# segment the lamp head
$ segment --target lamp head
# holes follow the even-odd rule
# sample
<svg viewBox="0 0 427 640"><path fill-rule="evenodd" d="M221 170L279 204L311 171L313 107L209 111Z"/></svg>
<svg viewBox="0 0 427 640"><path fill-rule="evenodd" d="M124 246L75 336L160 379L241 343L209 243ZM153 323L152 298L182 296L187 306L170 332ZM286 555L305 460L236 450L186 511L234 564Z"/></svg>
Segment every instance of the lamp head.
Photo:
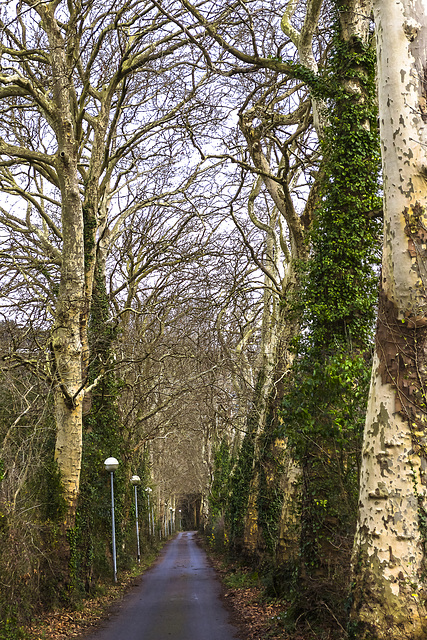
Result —
<svg viewBox="0 0 427 640"><path fill-rule="evenodd" d="M119 465L119 463L117 459L113 457L108 457L104 462L105 469L108 471L113 471L117 469Z"/></svg>

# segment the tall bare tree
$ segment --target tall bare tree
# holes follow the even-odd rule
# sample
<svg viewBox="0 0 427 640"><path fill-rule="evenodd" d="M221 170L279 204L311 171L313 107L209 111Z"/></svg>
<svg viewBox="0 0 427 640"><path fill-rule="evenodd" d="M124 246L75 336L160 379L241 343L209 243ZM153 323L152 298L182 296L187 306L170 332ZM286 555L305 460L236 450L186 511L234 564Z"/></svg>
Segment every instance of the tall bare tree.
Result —
<svg viewBox="0 0 427 640"><path fill-rule="evenodd" d="M354 552L355 585L352 618L354 634L358 639L401 638L421 639L426 637L425 576L426 550L426 469L425 428L426 423L425 372L426 325L425 252L427 191L425 178L426 116L426 82L427 6L425 2L391 2L380 0L374 4L377 40L378 86L384 184L384 241L375 356L365 428L360 493L359 520Z"/></svg>
<svg viewBox="0 0 427 640"><path fill-rule="evenodd" d="M81 462L82 401L90 389L88 382L89 349L88 326L96 269L105 262L109 242L116 238L123 221L122 197L127 197L142 172L153 171L163 159L163 171L178 149L163 134L163 141L155 147L152 142L153 134L164 130L177 115L193 97L204 76L195 66L189 74L183 72L186 63L181 51L189 40L181 28L171 25L152 3L125 2L118 10L114 3L102 6L95 2L68 4L64 2L40 3L31 0L12 6L4 2L2 6L0 96L2 103L1 173L0 186L7 198L1 212L2 227L14 235L9 247L18 246L18 256L10 256L9 288L12 302L18 297L16 283L31 284L36 280L38 293L46 307L52 323L49 343L46 347L46 376L54 386L57 433L55 454L61 473L68 508L67 525L73 525Z"/></svg>

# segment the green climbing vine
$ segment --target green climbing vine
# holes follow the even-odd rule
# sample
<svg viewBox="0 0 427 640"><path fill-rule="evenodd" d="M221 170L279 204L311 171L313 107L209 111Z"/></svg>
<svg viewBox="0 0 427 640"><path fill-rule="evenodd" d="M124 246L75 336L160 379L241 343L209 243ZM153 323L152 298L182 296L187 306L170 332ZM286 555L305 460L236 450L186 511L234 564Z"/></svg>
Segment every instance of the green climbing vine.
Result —
<svg viewBox="0 0 427 640"><path fill-rule="evenodd" d="M212 518L222 517L226 509L229 496L229 483L230 473L232 466L232 460L227 439L224 438L217 448L214 454L213 483L210 490L209 501L210 510L209 511Z"/></svg>
<svg viewBox="0 0 427 640"><path fill-rule="evenodd" d="M324 179L321 190L321 201L316 211L311 234L311 253L308 263L302 266L303 293L302 298L303 333L297 342L292 382L285 395L281 413L288 445L301 468L302 508L300 542L300 561L297 592L302 608L315 607L316 595L311 591L317 583L318 597L330 577L331 565L339 573L348 564L357 511L358 477L361 443L370 375L372 337L376 305L381 233L378 213L381 209L380 157L375 94L375 53L370 43L366 45L356 38L346 42L342 37L340 23L337 16L329 69L329 85L332 89L329 105L329 123L322 142ZM338 589L342 588L341 580L335 579ZM308 598L300 598L304 589Z"/></svg>
<svg viewBox="0 0 427 640"><path fill-rule="evenodd" d="M90 383L100 376L100 381L91 393L90 409L84 418L82 466L80 492L75 527L68 533L71 552L71 563L70 570L75 597L84 592L90 591L100 577L111 575L111 522L110 475L104 471L104 460L110 456L116 457L120 464L114 475L115 514L116 524L116 540L120 566L128 567L133 555L126 540L133 534L134 524L132 494L129 483L130 476L135 473L141 477L143 484L147 485L147 465L143 455L137 460L130 460L129 452L125 451L125 441L118 402L122 384L112 365L112 352L118 329L109 321L109 306L104 279L97 265L95 265L95 281L89 329L89 336L91 359L89 374Z"/></svg>
<svg viewBox="0 0 427 640"><path fill-rule="evenodd" d="M254 476L255 448L255 444L257 435L257 416L256 414L257 402L264 380L264 372L261 371L258 376L254 395L253 408L247 419L247 428L237 459L230 477L231 488L225 516L226 521L229 532L230 545L237 550L241 547L243 540L245 518L247 511L249 499L251 482Z"/></svg>
<svg viewBox="0 0 427 640"><path fill-rule="evenodd" d="M248 505L250 486L253 475L254 468L255 434L253 428L245 434L236 464L231 475L231 490L225 516L228 529L231 546L236 549L240 548L243 540L244 526L244 520Z"/></svg>
<svg viewBox="0 0 427 640"><path fill-rule="evenodd" d="M95 251L95 243L96 245L95 235L97 227L97 220L92 210L89 206L85 205L83 208L83 217L84 229L83 233L84 237L85 264L85 268L88 269L94 259Z"/></svg>
<svg viewBox="0 0 427 640"><path fill-rule="evenodd" d="M271 411L268 416L265 431L260 437L259 474L259 483L257 499L258 522L266 550L270 558L274 558L275 549L278 541L280 520L284 496L283 490L276 480L284 471L283 464L284 450L278 431Z"/></svg>

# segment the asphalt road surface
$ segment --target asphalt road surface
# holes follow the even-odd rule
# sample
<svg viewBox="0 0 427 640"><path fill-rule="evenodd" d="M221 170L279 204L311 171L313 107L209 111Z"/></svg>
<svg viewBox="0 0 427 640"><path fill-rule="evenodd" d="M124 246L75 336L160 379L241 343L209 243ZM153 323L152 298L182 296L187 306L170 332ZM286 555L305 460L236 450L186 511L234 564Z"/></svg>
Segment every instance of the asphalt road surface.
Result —
<svg viewBox="0 0 427 640"><path fill-rule="evenodd" d="M182 532L164 547L159 559L154 566L144 574L141 584L133 589L123 600L117 612L99 629L86 636L84 640L235 640L239 638L237 629L231 625L228 614L219 597L220 585L213 569L209 566L205 552L195 543L195 532Z"/></svg>

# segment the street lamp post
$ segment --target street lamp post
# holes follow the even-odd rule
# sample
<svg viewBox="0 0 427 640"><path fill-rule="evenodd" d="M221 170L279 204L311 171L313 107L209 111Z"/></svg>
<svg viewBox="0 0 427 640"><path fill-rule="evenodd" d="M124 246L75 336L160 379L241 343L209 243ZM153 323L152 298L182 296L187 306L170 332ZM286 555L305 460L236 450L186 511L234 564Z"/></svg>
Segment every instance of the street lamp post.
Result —
<svg viewBox="0 0 427 640"><path fill-rule="evenodd" d="M150 501L150 494L152 490L150 487L148 487L144 490L147 492L148 506L148 531L149 537L151 534L151 520Z"/></svg>
<svg viewBox="0 0 427 640"><path fill-rule="evenodd" d="M116 584L117 580L117 570L116 551L115 528L115 521L114 498L114 472L118 467L119 464L117 459L113 457L108 457L104 462L105 469L110 472L111 486L111 501L112 523L112 545L113 559L114 581Z"/></svg>
<svg viewBox="0 0 427 640"><path fill-rule="evenodd" d="M181 531L182 527L181 515L182 511L183 510L179 509L179 531Z"/></svg>
<svg viewBox="0 0 427 640"><path fill-rule="evenodd" d="M130 481L134 488L135 508L136 526L137 548L137 560L140 564L140 539L139 534L138 511L137 491L137 487L141 482L141 478L137 475L133 475Z"/></svg>

